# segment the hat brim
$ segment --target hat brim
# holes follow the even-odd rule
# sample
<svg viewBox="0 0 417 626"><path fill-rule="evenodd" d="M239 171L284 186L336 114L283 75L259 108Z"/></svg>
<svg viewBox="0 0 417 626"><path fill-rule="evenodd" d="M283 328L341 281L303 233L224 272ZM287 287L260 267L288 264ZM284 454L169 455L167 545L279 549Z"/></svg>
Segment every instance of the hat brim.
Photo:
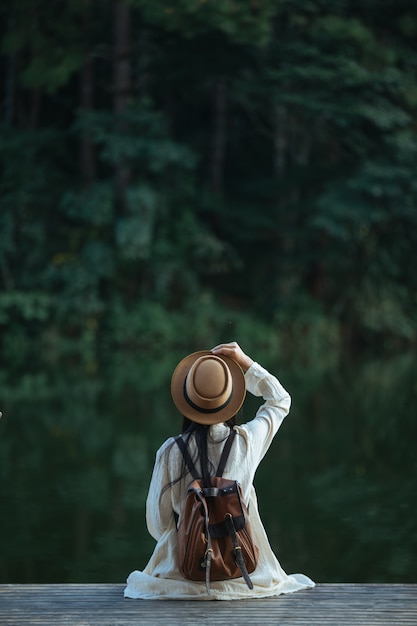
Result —
<svg viewBox="0 0 417 626"><path fill-rule="evenodd" d="M244 401L246 394L246 385L243 371L239 364L231 358L223 355L215 355L222 359L228 366L231 373L233 384L233 389L231 399L225 407L214 413L204 413L193 407L189 404L184 394L184 384L188 373L194 362L201 357L212 354L209 350L201 351L195 352L182 359L175 369L171 381L171 394L175 405L182 415L195 422L206 425L212 425L226 421L235 415L241 407Z"/></svg>

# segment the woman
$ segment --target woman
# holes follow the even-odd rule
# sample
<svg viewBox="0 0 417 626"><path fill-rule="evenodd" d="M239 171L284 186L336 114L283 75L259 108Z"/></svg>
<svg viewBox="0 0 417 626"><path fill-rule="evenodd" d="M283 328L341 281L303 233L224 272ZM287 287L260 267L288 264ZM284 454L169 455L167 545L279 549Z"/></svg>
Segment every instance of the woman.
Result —
<svg viewBox="0 0 417 626"><path fill-rule="evenodd" d="M314 582L302 574L286 575L271 549L259 515L253 480L257 468L290 407L290 396L275 377L244 353L236 342L220 344L211 350L191 354L180 362L174 372L171 383L171 393L176 406L184 416L183 438L193 460L205 481L215 472L226 440L232 428L237 432L222 476L240 482L244 500L249 507L253 539L259 550L259 559L255 570L250 576L254 589L249 589L243 577L211 582L211 595L207 595L205 583L185 579L180 573L177 556L177 519L180 521L188 487L192 479L184 463L181 451L173 438L168 439L158 450L146 505L146 515L148 530L158 543L144 571L133 571L128 577L125 598L166 599L226 600L267 597L287 593L314 586ZM265 401L252 421L240 426L236 424L236 414L245 400L246 389L256 396L262 396Z"/></svg>

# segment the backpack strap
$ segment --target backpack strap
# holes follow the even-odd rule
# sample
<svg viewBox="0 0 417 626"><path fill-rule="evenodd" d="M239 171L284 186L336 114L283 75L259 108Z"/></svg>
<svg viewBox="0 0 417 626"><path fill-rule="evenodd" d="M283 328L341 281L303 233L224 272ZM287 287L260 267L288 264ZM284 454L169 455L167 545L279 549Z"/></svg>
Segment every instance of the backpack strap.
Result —
<svg viewBox="0 0 417 626"><path fill-rule="evenodd" d="M179 447L183 456L185 463L193 478L196 479L201 478L190 455L187 447L181 435L175 437L175 441ZM232 428L228 437L224 445L224 446L219 463L215 476L220 477L222 476L225 468L236 433Z"/></svg>
<svg viewBox="0 0 417 626"><path fill-rule="evenodd" d="M216 477L222 477L229 455L236 433L232 428L228 437L225 443L217 470Z"/></svg>
<svg viewBox="0 0 417 626"><path fill-rule="evenodd" d="M175 437L175 441L179 447L183 456L185 463L193 478L196 479L200 478L200 476L196 469L195 465L190 455L187 447L181 435Z"/></svg>
<svg viewBox="0 0 417 626"><path fill-rule="evenodd" d="M205 527L205 534L207 542L207 547L205 551L204 558L205 575L206 589L209 596L210 596L210 580L211 564L213 552L211 535L209 529L209 514L207 502L205 497L202 491L195 490L194 492L196 497L200 502L201 504L204 517Z"/></svg>
<svg viewBox="0 0 417 626"><path fill-rule="evenodd" d="M225 520L231 540L232 540L234 557L237 565L241 571L243 577L249 589L253 589L253 584L248 573L244 559L242 554L242 550L239 543L235 527L232 516L229 512L225 517Z"/></svg>

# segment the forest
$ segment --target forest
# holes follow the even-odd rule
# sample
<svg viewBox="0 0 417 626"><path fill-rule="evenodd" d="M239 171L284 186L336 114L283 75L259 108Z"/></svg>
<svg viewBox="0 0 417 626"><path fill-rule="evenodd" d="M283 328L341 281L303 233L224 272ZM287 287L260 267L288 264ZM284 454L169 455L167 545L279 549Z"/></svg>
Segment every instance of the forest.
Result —
<svg viewBox="0 0 417 626"><path fill-rule="evenodd" d="M409 0L1 0L0 7L0 393L0 503L7 515L0 516L0 583L119 582L148 559L153 544L145 529L145 499L157 448L180 427L168 389L173 368L186 353L236 339L255 360L277 374L293 398L291 414L257 476L256 487L268 536L286 571L303 571L318 582L371 582L408 583L416 581L415 451L411 442L416 441L417 251L417 5ZM241 421L254 416L259 398L248 398Z"/></svg>
<svg viewBox="0 0 417 626"><path fill-rule="evenodd" d="M408 0L204 0L4 0L0 6L1 51L0 188L0 340L5 362L22 361L35 352L51 359L64 355L84 357L92 367L106 350L156 350L188 344L206 348L207 342L250 336L255 343L278 346L283 354L325 352L351 353L359 350L398 351L415 347L417 336L417 175L417 11Z"/></svg>

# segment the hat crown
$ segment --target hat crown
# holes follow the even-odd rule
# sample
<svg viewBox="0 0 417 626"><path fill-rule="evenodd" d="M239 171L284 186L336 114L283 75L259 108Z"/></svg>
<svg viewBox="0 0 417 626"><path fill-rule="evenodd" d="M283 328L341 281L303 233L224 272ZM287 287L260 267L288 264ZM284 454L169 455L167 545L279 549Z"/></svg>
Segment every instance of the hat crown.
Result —
<svg viewBox="0 0 417 626"><path fill-rule="evenodd" d="M230 398L233 388L231 373L228 366L225 361L213 355L207 355L201 357L194 362L189 371L186 378L185 387L186 395L191 403L203 411L214 411L224 405Z"/></svg>
<svg viewBox="0 0 417 626"><path fill-rule="evenodd" d="M238 363L226 355L214 355L211 351L203 350L188 355L179 362L173 373L171 381L171 392L174 403L182 415L190 420L200 424L211 425L227 421L238 412L243 403L246 392L245 377L242 369Z"/></svg>

